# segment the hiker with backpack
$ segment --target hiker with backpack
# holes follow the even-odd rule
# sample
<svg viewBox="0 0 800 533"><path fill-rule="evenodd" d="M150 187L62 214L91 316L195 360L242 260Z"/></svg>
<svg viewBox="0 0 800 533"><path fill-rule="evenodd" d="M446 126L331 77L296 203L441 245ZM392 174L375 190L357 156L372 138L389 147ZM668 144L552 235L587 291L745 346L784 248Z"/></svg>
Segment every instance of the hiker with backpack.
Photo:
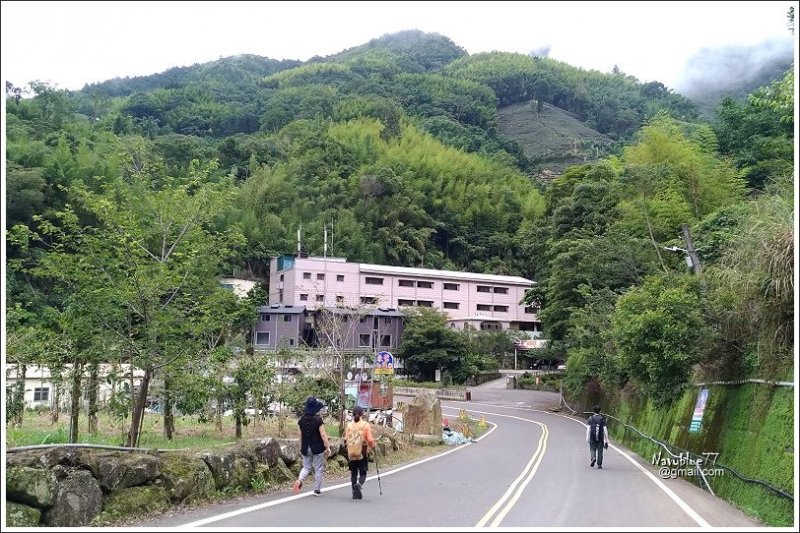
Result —
<svg viewBox="0 0 800 533"><path fill-rule="evenodd" d="M300 432L300 446L303 466L292 488L294 494L298 494L302 488L305 477L313 470L315 484L313 493L316 497L321 495L321 489L325 467L326 457L332 453L322 417L318 414L324 406L321 402L311 395L306 401L303 414L298 421Z"/></svg>
<svg viewBox="0 0 800 533"><path fill-rule="evenodd" d="M590 448L590 468L597 464L598 469L602 469L603 457L603 450L608 448L608 432L605 417L600 412L600 406L595 406L593 410L595 412L587 419L587 434L586 438Z"/></svg>
<svg viewBox="0 0 800 533"><path fill-rule="evenodd" d="M353 410L353 421L349 422L345 430L345 439L347 447L348 463L351 474L352 499L362 499L362 493L361 489L366 480L367 475L368 461L367 452L375 447L375 441L372 435L370 424L366 420L362 420L363 412L363 408L359 406L355 406Z"/></svg>

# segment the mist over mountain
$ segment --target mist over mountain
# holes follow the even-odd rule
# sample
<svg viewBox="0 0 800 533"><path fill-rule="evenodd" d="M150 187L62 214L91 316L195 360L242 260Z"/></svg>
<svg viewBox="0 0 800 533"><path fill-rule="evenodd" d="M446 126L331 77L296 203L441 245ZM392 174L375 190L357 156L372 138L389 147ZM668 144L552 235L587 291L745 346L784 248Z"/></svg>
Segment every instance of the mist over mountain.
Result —
<svg viewBox="0 0 800 533"><path fill-rule="evenodd" d="M794 56L794 41L789 37L765 41L755 45L738 45L719 48L704 48L688 60L682 76L676 85L676 90L697 103L702 115L708 116L719 101L727 95L739 100L744 98L755 89L781 77L791 64Z"/></svg>

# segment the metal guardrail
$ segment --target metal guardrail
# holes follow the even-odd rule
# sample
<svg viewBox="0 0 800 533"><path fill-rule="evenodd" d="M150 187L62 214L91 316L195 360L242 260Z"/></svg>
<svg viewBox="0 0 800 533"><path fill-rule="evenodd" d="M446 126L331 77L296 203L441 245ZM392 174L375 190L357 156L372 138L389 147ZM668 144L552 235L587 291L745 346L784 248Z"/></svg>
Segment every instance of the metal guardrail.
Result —
<svg viewBox="0 0 800 533"><path fill-rule="evenodd" d="M143 452L148 453L154 450L160 453L165 452L190 451L194 448L165 448L167 449L157 448L125 447L120 446L79 443L54 443L52 444L32 445L9 448L5 449L7 453L11 453L37 449L60 448L79 448L102 449L114 450L118 451ZM217 447L235 444L235 442L214 445Z"/></svg>
<svg viewBox="0 0 800 533"><path fill-rule="evenodd" d="M663 449L672 457L678 458L682 455L677 455L671 450L676 450L687 457L694 457L698 464L704 463L706 458L693 452L662 441L646 434L616 417L603 413L606 417L618 421L624 428L632 430L643 438L652 442ZM747 477L730 467L722 464L714 462L713 466L723 469L731 473L737 478L745 482L753 484L757 484L781 497L794 501L794 495L776 487L765 481ZM709 492L713 495L713 491L704 476L701 468L696 469L700 475ZM571 408L567 403L562 394L561 401L574 416L579 413ZM594 414L589 412L582 413L588 415Z"/></svg>
<svg viewBox="0 0 800 533"><path fill-rule="evenodd" d="M433 392L439 399L462 400L467 400L468 392L466 388L439 388L439 389L420 387L402 387L394 385L393 388L393 395L414 396L427 392Z"/></svg>
<svg viewBox="0 0 800 533"><path fill-rule="evenodd" d="M795 386L794 382L780 381L774 381L757 378L750 378L752 379L747 379L728 381L715 381L693 384L694 387L699 387L711 385L725 386L730 385L738 385L750 383L761 384L766 384L776 386L782 386L793 387Z"/></svg>

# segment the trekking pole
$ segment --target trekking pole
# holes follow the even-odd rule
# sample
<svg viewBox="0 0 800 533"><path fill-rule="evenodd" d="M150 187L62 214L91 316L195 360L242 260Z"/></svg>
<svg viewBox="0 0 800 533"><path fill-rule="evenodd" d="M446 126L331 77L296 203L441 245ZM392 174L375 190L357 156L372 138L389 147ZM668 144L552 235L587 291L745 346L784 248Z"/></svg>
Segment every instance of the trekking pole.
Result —
<svg viewBox="0 0 800 533"><path fill-rule="evenodd" d="M383 496L382 495L382 492L380 474L378 466L378 454L376 450L372 450L375 456L375 465L377 476L378 483L379 487L379 495Z"/></svg>

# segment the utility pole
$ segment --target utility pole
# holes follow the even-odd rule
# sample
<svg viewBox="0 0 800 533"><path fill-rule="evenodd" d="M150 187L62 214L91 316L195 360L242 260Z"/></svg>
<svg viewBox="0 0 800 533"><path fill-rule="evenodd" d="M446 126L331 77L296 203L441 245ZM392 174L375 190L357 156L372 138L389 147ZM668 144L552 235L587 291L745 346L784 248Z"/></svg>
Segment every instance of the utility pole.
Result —
<svg viewBox="0 0 800 533"><path fill-rule="evenodd" d="M694 275L700 275L701 269L698 255L696 250L694 247L688 224L682 224L683 239L686 245L686 250L691 262Z"/></svg>

